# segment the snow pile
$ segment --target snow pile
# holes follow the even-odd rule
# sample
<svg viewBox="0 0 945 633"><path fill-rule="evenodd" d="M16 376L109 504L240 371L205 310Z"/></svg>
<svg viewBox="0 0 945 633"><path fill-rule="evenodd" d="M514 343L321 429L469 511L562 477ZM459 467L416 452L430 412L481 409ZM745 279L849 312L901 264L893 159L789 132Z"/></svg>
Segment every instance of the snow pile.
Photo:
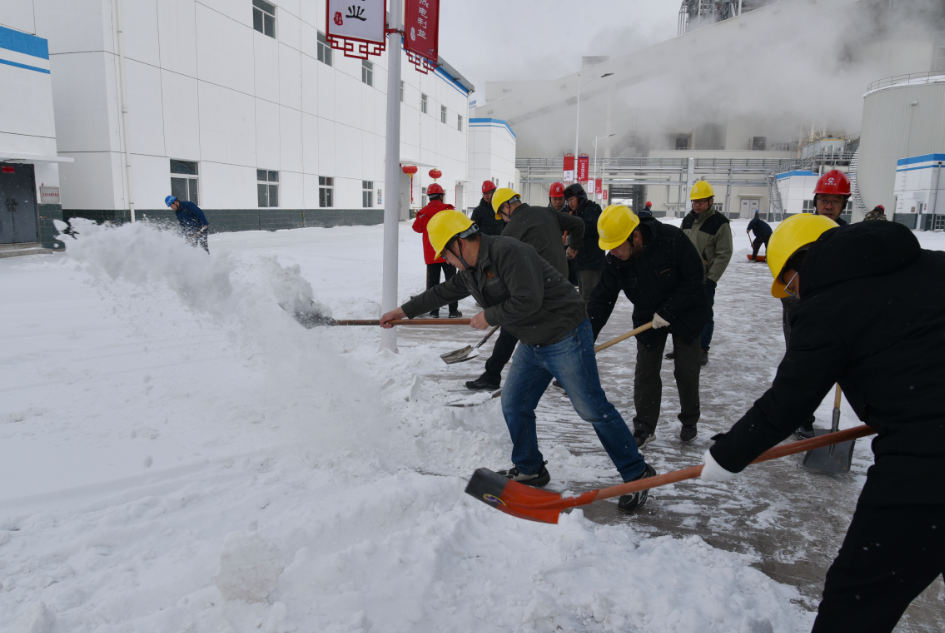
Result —
<svg viewBox="0 0 945 633"><path fill-rule="evenodd" d="M340 232L318 229L259 235L213 236L210 257L171 234L140 224L111 228L80 222L64 263L35 260L16 270L0 261L0 287L18 299L0 310L19 332L39 322L41 337L0 347L7 399L0 414L0 462L22 477L21 483L0 488L0 623L17 622L13 630L84 631L102 630L219 631L695 631L789 632L808 629L814 616L796 605L800 594L751 568L754 558L713 549L698 538L651 538L628 527L595 525L578 510L553 526L515 520L463 495L466 477L478 466L505 467L511 447L497 402L470 409L445 409L443 386L422 377L443 370L435 345L403 348L400 354L378 354L376 329L300 328L278 303L315 301L309 278L334 277L357 302L372 292L381 271L355 264L358 245L373 226ZM548 446L558 477L616 483L614 468L600 455L574 455L563 446ZM281 237L301 241L315 268L224 245ZM406 288L422 286L423 264L419 256L401 268ZM352 255L342 260L325 255L334 247Z"/></svg>

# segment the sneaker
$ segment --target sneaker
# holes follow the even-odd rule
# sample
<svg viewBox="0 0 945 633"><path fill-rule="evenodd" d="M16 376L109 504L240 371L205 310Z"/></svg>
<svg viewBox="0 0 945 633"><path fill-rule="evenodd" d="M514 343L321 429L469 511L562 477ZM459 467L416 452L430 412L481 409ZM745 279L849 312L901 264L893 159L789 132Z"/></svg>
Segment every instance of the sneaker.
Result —
<svg viewBox="0 0 945 633"><path fill-rule="evenodd" d="M438 309L430 312L428 315L429 318L439 318L439 311Z"/></svg>
<svg viewBox="0 0 945 633"><path fill-rule="evenodd" d="M795 430L794 437L798 440L803 440L810 439L815 437L815 433L814 429L812 425L808 425L806 426L802 426Z"/></svg>
<svg viewBox="0 0 945 633"><path fill-rule="evenodd" d="M655 433L650 433L640 429L634 430L633 436L637 444L638 450L642 450L644 447L655 439Z"/></svg>
<svg viewBox="0 0 945 633"><path fill-rule="evenodd" d="M494 391L499 389L501 378L494 376L485 371L479 378L473 381L467 381L465 384L466 388L475 391Z"/></svg>
<svg viewBox="0 0 945 633"><path fill-rule="evenodd" d="M453 311L449 311L449 318L452 319L460 318L464 315L461 311L457 310Z"/></svg>
<svg viewBox="0 0 945 633"><path fill-rule="evenodd" d="M544 462L538 472L534 474L522 474L517 467L512 467L511 469L499 471L498 474L513 481L534 487L542 487L546 485L550 482L550 475L545 465L548 462Z"/></svg>
<svg viewBox="0 0 945 633"><path fill-rule="evenodd" d="M675 357L675 351L667 353L664 357L666 359L673 360Z"/></svg>
<svg viewBox="0 0 945 633"><path fill-rule="evenodd" d="M618 503L618 510L629 515L644 506L648 498L648 490L643 490L632 494L620 496ZM652 477L656 475L655 469L649 465L645 465L645 469L634 481Z"/></svg>
<svg viewBox="0 0 945 633"><path fill-rule="evenodd" d="M701 352L700 361L700 365L703 366L707 365L709 360L708 357L708 351L706 350L702 350Z"/></svg>
<svg viewBox="0 0 945 633"><path fill-rule="evenodd" d="M696 438L698 433L696 425L683 425L680 434L680 439L685 442L689 442Z"/></svg>

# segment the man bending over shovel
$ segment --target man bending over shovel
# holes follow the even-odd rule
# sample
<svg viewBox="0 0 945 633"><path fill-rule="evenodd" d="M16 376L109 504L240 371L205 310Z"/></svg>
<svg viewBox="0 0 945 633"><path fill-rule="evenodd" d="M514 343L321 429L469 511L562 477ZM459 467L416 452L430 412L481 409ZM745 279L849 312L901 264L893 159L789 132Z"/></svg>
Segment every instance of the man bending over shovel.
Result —
<svg viewBox="0 0 945 633"><path fill-rule="evenodd" d="M591 325L586 315L584 301L562 273L542 258L533 247L510 237L480 235L477 226L460 211L441 211L429 222L428 231L433 248L459 271L451 280L430 289L381 317L381 327L389 327L392 320L416 316L471 295L486 309L471 319L471 326L481 330L497 324L505 328L521 342L513 358L502 396L502 410L513 443L512 468L498 473L511 480L537 487L547 485L550 476L538 446L535 408L553 378L559 380L580 417L593 425L602 444L625 482L653 476L656 470L646 464L625 421L606 397L600 383ZM640 508L647 500L647 490L620 497L618 508L628 513Z"/></svg>
<svg viewBox="0 0 945 633"><path fill-rule="evenodd" d="M706 452L702 479L725 480L744 469L752 460L787 437L811 415L837 382L859 418L879 433L872 445L875 456L840 552L828 571L814 633L849 631L877 633L891 631L911 601L945 571L945 387L945 253L923 250L909 228L890 222L865 222L837 230L837 224L828 217L800 214L781 223L770 238L767 262L775 280L770 291L774 297L796 296L801 300L790 314L791 339L772 386L737 423Z"/></svg>

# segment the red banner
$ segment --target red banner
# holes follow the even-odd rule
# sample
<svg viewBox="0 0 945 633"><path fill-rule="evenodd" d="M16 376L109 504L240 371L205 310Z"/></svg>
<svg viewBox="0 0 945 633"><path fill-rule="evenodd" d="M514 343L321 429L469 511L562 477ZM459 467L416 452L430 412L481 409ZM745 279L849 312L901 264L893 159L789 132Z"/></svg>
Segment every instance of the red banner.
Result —
<svg viewBox="0 0 945 633"><path fill-rule="evenodd" d="M405 0L404 46L406 50L430 61L435 66L438 61L438 32L439 0Z"/></svg>
<svg viewBox="0 0 945 633"><path fill-rule="evenodd" d="M606 189L604 189L602 193L602 199L606 201L608 198L608 190Z"/></svg>
<svg viewBox="0 0 945 633"><path fill-rule="evenodd" d="M570 153L566 153L564 156L563 177L563 181L566 185L575 182L575 159L574 155Z"/></svg>
<svg viewBox="0 0 945 633"><path fill-rule="evenodd" d="M589 156L586 154L580 154L578 158L578 163L577 178L578 182L583 183L588 182L589 174Z"/></svg>
<svg viewBox="0 0 945 633"><path fill-rule="evenodd" d="M597 178L595 182L595 186L596 194L601 197L603 190L602 184L602 180L601 178Z"/></svg>

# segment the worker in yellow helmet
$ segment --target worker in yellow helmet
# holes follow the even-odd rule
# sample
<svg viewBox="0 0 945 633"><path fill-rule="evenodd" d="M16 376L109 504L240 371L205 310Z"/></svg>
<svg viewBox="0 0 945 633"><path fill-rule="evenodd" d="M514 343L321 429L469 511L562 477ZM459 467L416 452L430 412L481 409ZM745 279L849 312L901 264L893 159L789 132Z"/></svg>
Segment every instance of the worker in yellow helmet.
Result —
<svg viewBox="0 0 945 633"><path fill-rule="evenodd" d="M879 433L872 443L875 460L866 473L865 482L840 552L827 573L823 596L813 628L814 633L845 631L890 633L910 602L945 572L945 444L945 370L945 252L924 250L910 229L892 222L863 222L840 228L827 216L798 213L781 223L770 237L767 262L773 277L771 293L774 297L797 296L800 303L791 311L791 340L771 386L727 433L722 434L704 455L703 480L722 481L732 477L763 452L784 440L809 416L838 382L855 415Z"/></svg>
<svg viewBox="0 0 945 633"><path fill-rule="evenodd" d="M499 472L511 480L537 487L545 486L551 479L538 446L535 408L554 377L561 382L580 417L593 425L600 441L625 482L653 474L639 452L628 427L618 411L608 400L600 384L591 326L586 314L584 301L562 273L541 257L533 247L511 237L482 235L474 223L461 212L447 210L436 214L427 227L433 248L460 271L450 280L430 289L381 317L381 327L391 327L390 320L422 315L436 308L472 295L485 310L472 318L471 326L480 330L499 324L520 340L502 392L502 409L512 442L512 467ZM639 501L640 493L625 496Z"/></svg>
<svg viewBox="0 0 945 633"><path fill-rule="evenodd" d="M691 241L702 258L704 265L704 289L709 305L709 316L701 336L701 355L700 362L703 366L708 363L708 354L714 330L714 314L712 309L717 285L733 255L733 239L729 220L714 208L714 190L709 182L701 180L694 184L690 192L691 210L683 220L681 228ZM673 358L673 353L667 354L667 358Z"/></svg>
<svg viewBox="0 0 945 633"><path fill-rule="evenodd" d="M703 266L698 253L681 230L650 217L638 218L627 206L611 205L604 210L598 222L599 247L609 252L599 283L587 306L595 338L606 323L622 290L633 305L633 323L636 328L652 320L653 328L636 336L637 352L634 373L633 397L636 411L633 421L635 442L642 449L655 438L662 397L661 367L666 340L671 334L675 350L674 371L681 407L679 419L682 424L679 437L686 442L696 439L698 422L701 416L699 395L700 359L700 337L708 315L708 303L703 288Z"/></svg>

